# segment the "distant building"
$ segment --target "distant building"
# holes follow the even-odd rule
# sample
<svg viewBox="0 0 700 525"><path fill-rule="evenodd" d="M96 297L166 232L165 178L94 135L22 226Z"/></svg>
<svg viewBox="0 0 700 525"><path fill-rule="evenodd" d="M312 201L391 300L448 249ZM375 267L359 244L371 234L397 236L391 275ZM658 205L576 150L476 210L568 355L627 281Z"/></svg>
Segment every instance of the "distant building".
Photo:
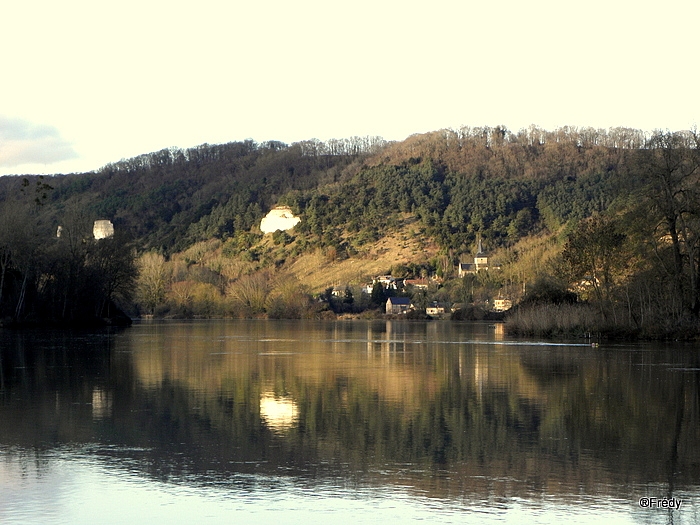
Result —
<svg viewBox="0 0 700 525"><path fill-rule="evenodd" d="M512 306L512 300L508 299L499 298L494 300L493 309L493 310L498 311L504 311L509 310Z"/></svg>
<svg viewBox="0 0 700 525"><path fill-rule="evenodd" d="M426 314L432 317L438 317L444 315L448 309L444 304L436 303L438 302L434 302L426 308Z"/></svg>
<svg viewBox="0 0 700 525"><path fill-rule="evenodd" d="M386 314L403 314L407 312L411 309L412 305L411 306L410 298L406 297L390 297L386 303Z"/></svg>
<svg viewBox="0 0 700 525"><path fill-rule="evenodd" d="M411 286L415 288L422 289L428 289L429 285L429 279L419 278L421 279L404 279L404 286Z"/></svg>
<svg viewBox="0 0 700 525"><path fill-rule="evenodd" d="M383 285L385 289L397 289L396 279L389 275L382 275L374 278L372 283L379 283Z"/></svg>
<svg viewBox="0 0 700 525"><path fill-rule="evenodd" d="M473 259L473 263L460 263L458 266L458 277L461 278L468 274L475 274L482 270L500 270L501 266L491 261L488 254L483 249L481 238L479 237L478 242L477 253Z"/></svg>
<svg viewBox="0 0 700 525"><path fill-rule="evenodd" d="M373 291L374 287L374 283L366 283L362 285L361 286L361 291L367 295L371 295Z"/></svg>

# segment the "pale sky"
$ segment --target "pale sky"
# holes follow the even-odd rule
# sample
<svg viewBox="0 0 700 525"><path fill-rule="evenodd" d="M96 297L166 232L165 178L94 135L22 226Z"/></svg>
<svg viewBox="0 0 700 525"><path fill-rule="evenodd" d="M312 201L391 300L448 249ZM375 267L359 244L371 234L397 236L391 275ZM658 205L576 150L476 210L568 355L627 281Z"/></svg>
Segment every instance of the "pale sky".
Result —
<svg viewBox="0 0 700 525"><path fill-rule="evenodd" d="M385 0L326 1L316 0L198 0L194 1L162 0L3 0L0 11L0 174L65 173L96 170L108 163L173 146L181 148L242 140L294 142L312 138L326 139L373 135L399 141L412 134L463 126L504 125L513 131L535 124L549 130L563 125L682 130L700 124L698 49L699 1L590 0L584 3L562 0L435 0L420 2Z"/></svg>

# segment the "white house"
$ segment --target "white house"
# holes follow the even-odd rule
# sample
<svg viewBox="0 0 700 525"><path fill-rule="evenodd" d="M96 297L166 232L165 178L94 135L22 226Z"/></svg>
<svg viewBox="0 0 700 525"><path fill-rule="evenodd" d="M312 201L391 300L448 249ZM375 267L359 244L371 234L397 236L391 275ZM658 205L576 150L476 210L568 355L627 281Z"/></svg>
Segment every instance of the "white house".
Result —
<svg viewBox="0 0 700 525"><path fill-rule="evenodd" d="M396 281L397 280L390 275L382 275L374 278L372 283L379 283L383 285L385 289L397 289Z"/></svg>
<svg viewBox="0 0 700 525"><path fill-rule="evenodd" d="M448 309L445 305L435 302L434 301L431 305L426 308L426 314L432 317L435 317L444 315Z"/></svg>
<svg viewBox="0 0 700 525"><path fill-rule="evenodd" d="M508 299L499 298L494 300L493 309L493 310L498 311L504 311L509 310L512 306L512 300Z"/></svg>

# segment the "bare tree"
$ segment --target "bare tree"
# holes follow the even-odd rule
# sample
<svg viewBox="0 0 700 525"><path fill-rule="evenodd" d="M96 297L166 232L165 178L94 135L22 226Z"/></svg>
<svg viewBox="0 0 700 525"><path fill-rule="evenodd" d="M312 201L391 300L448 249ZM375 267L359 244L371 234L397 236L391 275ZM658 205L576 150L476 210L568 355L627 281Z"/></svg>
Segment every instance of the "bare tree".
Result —
<svg viewBox="0 0 700 525"><path fill-rule="evenodd" d="M137 282L137 291L139 300L147 309L152 315L156 307L164 301L167 276L165 259L162 255L155 252L146 252L138 260L138 264L139 274Z"/></svg>
<svg viewBox="0 0 700 525"><path fill-rule="evenodd" d="M697 132L664 132L658 131L649 139L646 149L642 151L638 168L647 181L649 190L647 196L651 211L657 218L655 241L658 247L670 246L673 261L667 271L673 276L678 296L683 298L686 308L696 316L700 313L700 280L698 276L700 260L700 153Z"/></svg>
<svg viewBox="0 0 700 525"><path fill-rule="evenodd" d="M234 282L229 284L227 288L227 294L234 302L237 306L249 309L251 313L256 314L265 312L271 292L274 287L273 277L267 272L259 272L254 274L244 276Z"/></svg>

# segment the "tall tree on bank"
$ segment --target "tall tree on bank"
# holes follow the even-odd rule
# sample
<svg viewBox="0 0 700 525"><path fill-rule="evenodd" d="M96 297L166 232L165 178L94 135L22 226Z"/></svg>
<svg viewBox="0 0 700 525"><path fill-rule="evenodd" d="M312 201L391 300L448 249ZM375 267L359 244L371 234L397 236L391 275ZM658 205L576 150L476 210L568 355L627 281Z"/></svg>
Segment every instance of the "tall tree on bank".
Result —
<svg viewBox="0 0 700 525"><path fill-rule="evenodd" d="M140 304L144 305L150 314L154 314L156 307L164 302L167 282L167 275L165 258L160 254L152 251L142 254L138 261L139 274L137 282L137 295Z"/></svg>
<svg viewBox="0 0 700 525"><path fill-rule="evenodd" d="M563 258L571 270L570 278L575 285L580 286L584 283L592 287L595 300L598 304L604 319L608 313L608 306L613 305L615 288L626 267L629 257L624 247L626 236L619 231L614 219L600 215L595 215L579 223L576 229L570 234L563 251Z"/></svg>
<svg viewBox="0 0 700 525"><path fill-rule="evenodd" d="M672 278L678 295L683 301L683 310L697 318L700 312L700 137L696 131L688 132L656 132L649 141L646 149L639 153L637 168L647 184L647 201L651 213L656 217L655 229L652 233L655 250L666 270ZM662 252L671 249L670 262L666 262Z"/></svg>
<svg viewBox="0 0 700 525"><path fill-rule="evenodd" d="M111 306L114 300L131 301L138 275L138 269L136 262L135 251L129 242L128 236L121 232L117 232L112 237L96 240L92 240L86 265L93 280L94 289L97 293L94 307L95 317L110 317L113 313Z"/></svg>
<svg viewBox="0 0 700 525"><path fill-rule="evenodd" d="M26 190L31 187L26 178L22 182L19 191L13 194L11 198L0 203L0 314L16 319L22 313L28 288L30 288L33 281L37 280L41 272L40 266L42 262L41 251L41 243L40 223L38 212L47 197L46 193L53 188L44 182L41 176L34 194ZM34 202L29 201L34 196Z"/></svg>

